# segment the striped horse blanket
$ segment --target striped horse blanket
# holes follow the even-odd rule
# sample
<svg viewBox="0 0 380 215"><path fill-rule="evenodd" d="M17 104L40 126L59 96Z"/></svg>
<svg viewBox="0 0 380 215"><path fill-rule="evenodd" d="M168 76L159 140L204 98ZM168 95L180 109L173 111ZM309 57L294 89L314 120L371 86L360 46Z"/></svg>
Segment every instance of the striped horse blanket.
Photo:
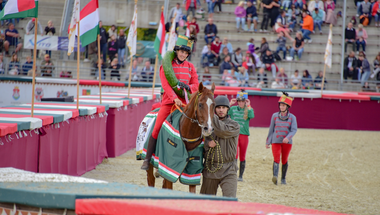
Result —
<svg viewBox="0 0 380 215"><path fill-rule="evenodd" d="M158 168L158 173L165 179L174 183L178 180L182 183L188 185L199 185L203 168L203 157L204 147L203 142L196 148L188 152L180 136L179 129L179 124L182 114L177 110L170 114L164 122L158 136L156 150L152 157L151 162L155 168ZM154 127L156 117L159 109L156 109L148 114L141 123L136 143L136 157L138 160L145 159L149 139Z"/></svg>

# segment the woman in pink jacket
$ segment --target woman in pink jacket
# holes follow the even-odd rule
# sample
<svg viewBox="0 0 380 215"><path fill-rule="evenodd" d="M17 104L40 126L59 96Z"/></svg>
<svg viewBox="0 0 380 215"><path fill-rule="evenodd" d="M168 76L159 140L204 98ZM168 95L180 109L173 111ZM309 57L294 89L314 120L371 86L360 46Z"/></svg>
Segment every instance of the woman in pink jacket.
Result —
<svg viewBox="0 0 380 215"><path fill-rule="evenodd" d="M244 3L242 0L235 9L236 21L236 27L238 32L239 32L240 24L241 22L242 30L246 31L245 24L246 15L246 11L244 7Z"/></svg>
<svg viewBox="0 0 380 215"><path fill-rule="evenodd" d="M366 40L368 37L366 30L364 29L362 24L359 24L358 27L358 29L356 29L356 36L357 52L358 55L359 51L360 45L362 46L363 52L365 52L366 42Z"/></svg>

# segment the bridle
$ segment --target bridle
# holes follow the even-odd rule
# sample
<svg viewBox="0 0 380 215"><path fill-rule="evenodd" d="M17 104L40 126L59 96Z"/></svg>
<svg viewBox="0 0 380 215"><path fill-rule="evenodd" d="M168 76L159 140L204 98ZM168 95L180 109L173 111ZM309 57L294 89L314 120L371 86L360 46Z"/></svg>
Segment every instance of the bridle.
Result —
<svg viewBox="0 0 380 215"><path fill-rule="evenodd" d="M183 112L181 108L179 108L175 103L175 105L177 108L182 114L185 117L191 121L191 123L196 123L202 129L205 127L199 123L197 115L197 110L199 102L199 97L203 94L198 92L197 96L196 94L195 105L195 119L188 116ZM186 138L182 137L181 138L182 140L187 142L189 143L193 143L198 141L202 139L203 138L203 134L201 134L201 136L197 138L191 139Z"/></svg>

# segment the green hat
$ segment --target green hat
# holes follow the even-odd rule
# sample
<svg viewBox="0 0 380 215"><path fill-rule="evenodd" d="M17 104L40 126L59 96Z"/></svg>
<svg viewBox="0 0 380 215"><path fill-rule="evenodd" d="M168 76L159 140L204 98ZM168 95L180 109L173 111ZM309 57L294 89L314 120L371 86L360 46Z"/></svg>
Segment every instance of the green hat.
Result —
<svg viewBox="0 0 380 215"><path fill-rule="evenodd" d="M191 51L193 47L193 40L190 40L189 37L188 37L184 35L179 35L176 42L176 47L177 45L180 49L181 47L186 48L184 47L190 48L189 51Z"/></svg>

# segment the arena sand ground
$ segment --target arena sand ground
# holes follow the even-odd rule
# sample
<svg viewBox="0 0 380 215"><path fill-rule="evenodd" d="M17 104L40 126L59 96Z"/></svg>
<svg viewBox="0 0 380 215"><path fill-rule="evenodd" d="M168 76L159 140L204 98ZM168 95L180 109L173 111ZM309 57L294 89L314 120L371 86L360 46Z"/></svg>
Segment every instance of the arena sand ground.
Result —
<svg viewBox="0 0 380 215"><path fill-rule="evenodd" d="M249 147L247 153L247 165L243 183L239 181L237 197L241 202L255 202L277 204L354 214L380 214L380 132L329 130L299 129L294 139L294 144L289 159L289 168L287 178L288 185L280 185L276 186L271 182L272 166L273 158L270 149L265 149L265 144L268 128L250 128L251 133ZM143 161L135 161L135 151L131 150L119 157L106 160L95 169L83 175L84 177L103 180L111 182L122 182L146 186L146 172L139 169ZM173 185L175 190L188 191L188 187L177 182ZM156 187L161 187L163 179L157 179ZM197 186L197 194L200 190L200 186ZM217 195L221 195L220 189Z"/></svg>

